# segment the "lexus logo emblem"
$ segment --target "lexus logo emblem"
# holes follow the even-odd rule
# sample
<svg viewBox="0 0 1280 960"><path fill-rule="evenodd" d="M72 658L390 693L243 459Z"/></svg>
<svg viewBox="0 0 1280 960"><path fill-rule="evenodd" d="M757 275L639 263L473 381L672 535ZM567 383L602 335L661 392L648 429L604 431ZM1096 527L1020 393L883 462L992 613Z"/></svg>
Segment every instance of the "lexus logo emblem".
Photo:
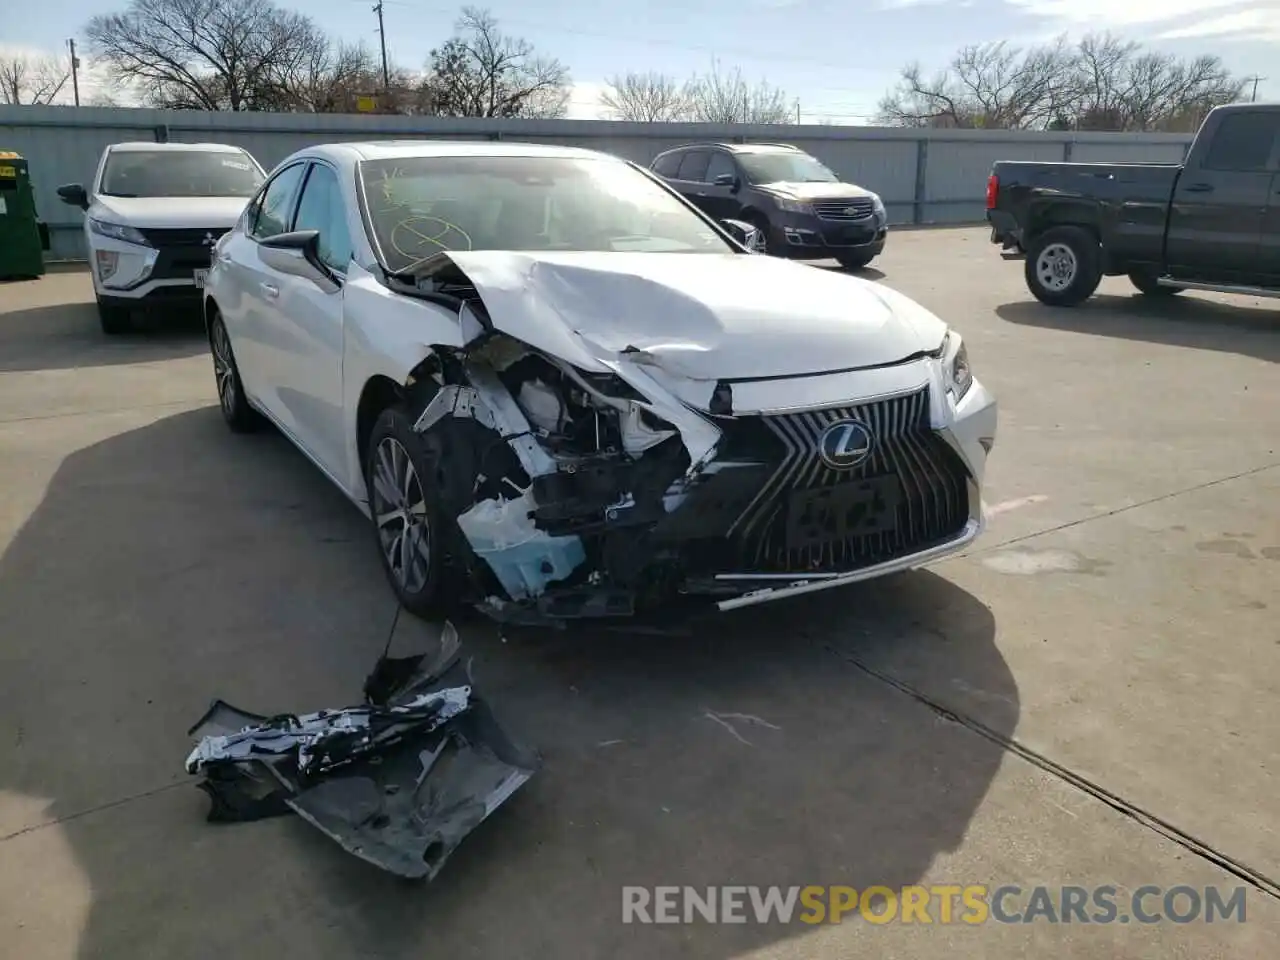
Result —
<svg viewBox="0 0 1280 960"><path fill-rule="evenodd" d="M818 449L821 460L833 469L842 470L852 469L866 460L872 452L873 438L869 429L858 420L839 420L826 427L819 438Z"/></svg>
<svg viewBox="0 0 1280 960"><path fill-rule="evenodd" d="M212 247L216 242L217 238L213 235L211 231L207 231L202 241L202 245Z"/></svg>

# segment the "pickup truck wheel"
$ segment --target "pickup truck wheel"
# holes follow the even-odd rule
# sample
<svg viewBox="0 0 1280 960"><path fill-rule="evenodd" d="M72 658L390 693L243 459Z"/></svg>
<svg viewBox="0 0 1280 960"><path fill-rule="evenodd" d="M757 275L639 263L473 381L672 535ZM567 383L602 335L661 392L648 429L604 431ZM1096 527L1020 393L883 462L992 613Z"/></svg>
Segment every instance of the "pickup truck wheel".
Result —
<svg viewBox="0 0 1280 960"><path fill-rule="evenodd" d="M1089 298L1098 287L1102 276L1100 247L1095 236L1083 228L1071 226L1053 227L1032 239L1026 256L1024 273L1027 287L1040 302L1055 306L1074 306Z"/></svg>
<svg viewBox="0 0 1280 960"><path fill-rule="evenodd" d="M1170 296L1182 292L1184 288L1172 286L1165 286L1158 284L1156 274L1146 272L1132 272L1128 276L1135 288L1145 295L1154 296Z"/></svg>

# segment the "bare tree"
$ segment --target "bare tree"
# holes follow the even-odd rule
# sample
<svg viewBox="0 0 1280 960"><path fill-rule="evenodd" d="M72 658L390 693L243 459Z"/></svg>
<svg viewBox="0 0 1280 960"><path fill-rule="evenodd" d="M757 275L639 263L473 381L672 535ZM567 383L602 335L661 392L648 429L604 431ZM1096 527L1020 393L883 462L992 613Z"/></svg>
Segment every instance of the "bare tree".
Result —
<svg viewBox="0 0 1280 960"><path fill-rule="evenodd" d="M1187 62L1165 53L1141 52L1139 45L1105 35L1083 39L1078 52L1081 78L1076 126L1080 129L1145 131L1157 130L1187 131L1196 129L1210 108L1240 99L1245 81L1233 78L1217 56L1201 56Z"/></svg>
<svg viewBox="0 0 1280 960"><path fill-rule="evenodd" d="M753 85L745 80L738 67L727 73L722 72L715 61L707 74L693 76L684 89L684 95L688 98L690 119L701 122L726 124L733 123L784 124L793 122L794 116L784 91L762 80Z"/></svg>
<svg viewBox="0 0 1280 960"><path fill-rule="evenodd" d="M382 76L373 56L363 45L331 44L320 34L302 44L273 70L279 91L278 99L289 109L315 113L355 112L359 96L384 94Z"/></svg>
<svg viewBox="0 0 1280 960"><path fill-rule="evenodd" d="M1090 35L1071 47L1062 36L1052 43L1024 50L999 42L961 48L946 70L926 79L918 63L903 69L898 85L880 103L878 122L891 125L970 128L1144 130L1193 129L1209 108L1238 99L1243 83L1232 79L1217 57L1202 57L1186 62L1167 54L1142 52L1140 44L1106 35Z"/></svg>
<svg viewBox="0 0 1280 960"><path fill-rule="evenodd" d="M43 105L52 103L58 96L70 80L70 61L59 57L34 55L16 52L0 55L0 103L19 105Z"/></svg>
<svg viewBox="0 0 1280 960"><path fill-rule="evenodd" d="M678 81L671 76L657 72L639 73L628 73L608 79L606 89L600 96L601 103L612 119L637 122L675 122L689 119L692 108L689 85Z"/></svg>
<svg viewBox="0 0 1280 960"><path fill-rule="evenodd" d="M531 44L523 39L505 36L488 10L465 6L454 36L430 53L428 78L425 85L435 113L445 116L504 117L563 117L566 111L570 94L569 70L558 60L537 55Z"/></svg>
<svg viewBox="0 0 1280 960"><path fill-rule="evenodd" d="M85 31L90 46L118 79L137 88L145 100L157 106L185 109L222 110L293 109L300 99L288 86L291 79L307 72L304 65L315 61L329 41L308 17L276 7L270 0L133 0L123 13L92 17Z"/></svg>

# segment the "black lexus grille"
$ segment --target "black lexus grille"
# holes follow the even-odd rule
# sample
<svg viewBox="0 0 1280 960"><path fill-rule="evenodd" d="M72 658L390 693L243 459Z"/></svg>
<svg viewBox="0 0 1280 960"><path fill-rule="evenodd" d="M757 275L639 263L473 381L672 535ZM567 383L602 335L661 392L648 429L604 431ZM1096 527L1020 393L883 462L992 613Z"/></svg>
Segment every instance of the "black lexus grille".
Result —
<svg viewBox="0 0 1280 960"><path fill-rule="evenodd" d="M857 197L835 200L821 200L814 202L813 206L819 218L826 220L846 221L864 219L871 216L873 211L873 200L868 197Z"/></svg>
<svg viewBox="0 0 1280 960"><path fill-rule="evenodd" d="M762 454L776 467L766 485L728 532L738 569L724 572L841 572L896 558L956 537L969 519L968 471L954 451L930 426L928 388L909 395L844 408L771 416L733 418L727 455ZM797 492L851 485L883 489L889 505L879 529L852 535L788 545L788 513ZM845 470L831 469L818 455L820 437L829 423L853 418L868 427L873 437L871 453L859 466Z"/></svg>

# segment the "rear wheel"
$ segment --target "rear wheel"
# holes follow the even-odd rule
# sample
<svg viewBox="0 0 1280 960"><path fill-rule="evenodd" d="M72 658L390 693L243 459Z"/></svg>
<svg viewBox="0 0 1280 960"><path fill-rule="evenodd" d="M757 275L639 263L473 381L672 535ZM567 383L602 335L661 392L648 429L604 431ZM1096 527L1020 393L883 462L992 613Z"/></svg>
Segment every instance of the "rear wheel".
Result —
<svg viewBox="0 0 1280 960"><path fill-rule="evenodd" d="M1136 289L1145 295L1154 296L1171 296L1181 292L1184 288L1173 286L1167 286L1159 284L1157 274L1149 271L1136 271L1129 274L1129 278Z"/></svg>
<svg viewBox="0 0 1280 960"><path fill-rule="evenodd" d="M1028 288L1040 302L1055 306L1074 306L1089 298L1096 291L1101 279L1101 250L1096 236L1088 230L1074 226L1061 226L1050 229L1031 239L1026 255L1024 277Z"/></svg>
<svg viewBox="0 0 1280 960"><path fill-rule="evenodd" d="M129 308L108 303L99 298L97 302L97 307L101 328L104 334L111 335L117 335L128 332L131 327L131 318Z"/></svg>
<svg viewBox="0 0 1280 960"><path fill-rule="evenodd" d="M225 421L233 432L242 433L252 432L262 425L262 417L249 405L234 356L230 340L221 315L215 311L209 324L209 337L220 408Z"/></svg>

